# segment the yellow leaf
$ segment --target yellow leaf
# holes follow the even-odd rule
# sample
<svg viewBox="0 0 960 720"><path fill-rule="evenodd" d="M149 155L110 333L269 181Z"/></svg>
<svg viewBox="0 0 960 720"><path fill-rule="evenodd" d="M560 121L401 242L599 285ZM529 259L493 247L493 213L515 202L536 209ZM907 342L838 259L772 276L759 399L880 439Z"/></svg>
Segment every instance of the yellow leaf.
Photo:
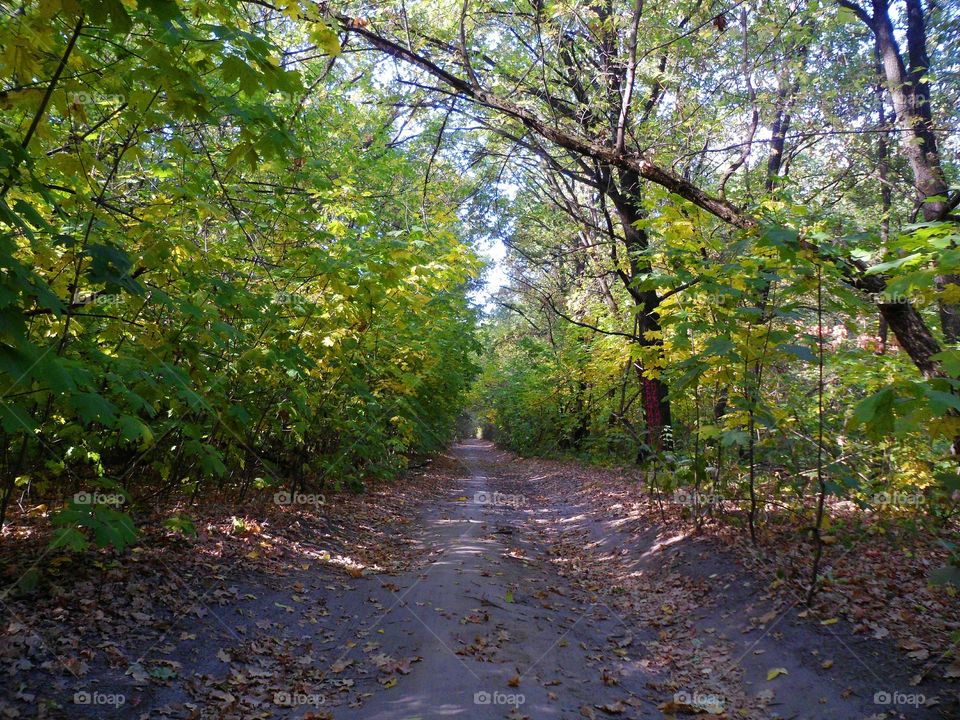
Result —
<svg viewBox="0 0 960 720"><path fill-rule="evenodd" d="M954 283L950 283L943 288L940 294L940 300L945 303L952 304L960 303L960 286Z"/></svg>
<svg viewBox="0 0 960 720"><path fill-rule="evenodd" d="M323 50L329 55L334 56L340 55L341 47L338 35L332 28L322 23L318 23L311 33L311 39Z"/></svg>
<svg viewBox="0 0 960 720"><path fill-rule="evenodd" d="M789 673L786 669L781 667L782 668L772 668L768 671L767 676L767 680L770 681L776 678L781 675L785 675Z"/></svg>

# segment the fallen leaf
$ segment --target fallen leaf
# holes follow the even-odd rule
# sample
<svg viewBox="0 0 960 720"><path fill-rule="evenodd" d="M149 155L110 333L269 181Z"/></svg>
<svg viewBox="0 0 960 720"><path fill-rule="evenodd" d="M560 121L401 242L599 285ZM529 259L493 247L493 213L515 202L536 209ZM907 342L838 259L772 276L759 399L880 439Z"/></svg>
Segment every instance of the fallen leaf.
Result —
<svg viewBox="0 0 960 720"><path fill-rule="evenodd" d="M339 659L331 666L330 671L333 673L340 673L348 667L353 664L353 660L349 659Z"/></svg>
<svg viewBox="0 0 960 720"><path fill-rule="evenodd" d="M622 714L626 709L625 705L622 702L618 701L613 703L609 703L602 705L596 705L597 708L609 714Z"/></svg>
<svg viewBox="0 0 960 720"><path fill-rule="evenodd" d="M778 614L776 610L771 610L771 611L758 618L758 624L764 625L770 622L776 618Z"/></svg>
<svg viewBox="0 0 960 720"><path fill-rule="evenodd" d="M773 701L775 694L773 690L769 689L765 689L757 694L757 700L763 703L768 703Z"/></svg>

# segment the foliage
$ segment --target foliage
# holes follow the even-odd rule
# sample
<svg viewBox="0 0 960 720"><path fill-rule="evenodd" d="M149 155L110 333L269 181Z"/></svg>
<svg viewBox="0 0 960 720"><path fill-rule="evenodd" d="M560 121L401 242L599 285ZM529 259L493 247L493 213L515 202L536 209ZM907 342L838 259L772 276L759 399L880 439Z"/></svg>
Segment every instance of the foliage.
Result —
<svg viewBox="0 0 960 720"><path fill-rule="evenodd" d="M99 486L108 474L132 491L124 506L71 505L56 515L56 546L81 547L80 526L92 530L96 543L121 549L133 540L129 515L149 496L242 494L253 487L361 487L365 479L388 476L405 466L407 454L438 449L446 442L474 369L473 313L465 295L480 268L454 210L470 192L470 183L437 158L428 192L423 193L424 153L397 142L394 110L355 102L373 81L353 78L357 68L337 59L341 45L331 25L307 4L288 3L283 14L232 2L30 2L3 11L0 44L4 51L0 167L0 381L5 511L13 495L55 498ZM189 532L187 520L170 527Z"/></svg>

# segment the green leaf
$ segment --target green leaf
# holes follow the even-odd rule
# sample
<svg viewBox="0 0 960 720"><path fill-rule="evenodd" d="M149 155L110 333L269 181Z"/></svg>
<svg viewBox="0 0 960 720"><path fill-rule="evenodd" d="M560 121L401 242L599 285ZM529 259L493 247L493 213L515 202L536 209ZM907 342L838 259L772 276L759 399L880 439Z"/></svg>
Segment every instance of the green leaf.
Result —
<svg viewBox="0 0 960 720"><path fill-rule="evenodd" d="M920 253L913 253L913 254L900 258L875 265L869 268L866 272L867 275L874 275L883 273L906 266L912 266L918 264L926 257Z"/></svg>
<svg viewBox="0 0 960 720"><path fill-rule="evenodd" d="M237 82L244 93L248 95L253 95L259 90L261 82L262 75L239 57L232 55L224 59L220 66L220 70L223 77L226 82L230 83Z"/></svg>
<svg viewBox="0 0 960 720"><path fill-rule="evenodd" d="M5 432L9 434L16 434L24 431L31 432L35 431L37 426L33 419L25 409L18 405L4 401L0 401L0 424Z"/></svg>
<svg viewBox="0 0 960 720"><path fill-rule="evenodd" d="M931 359L940 363L948 375L955 378L960 377L960 350L948 349L937 353L931 356Z"/></svg>
<svg viewBox="0 0 960 720"><path fill-rule="evenodd" d="M766 225L762 228L760 237L761 243L759 244L781 248L795 248L799 246L799 234L797 230L790 227L778 225Z"/></svg>
<svg viewBox="0 0 960 720"><path fill-rule="evenodd" d="M113 427L117 418L117 409L113 404L98 393L88 392L75 392L70 395L70 401L82 422L86 424L97 422L108 427Z"/></svg>
<svg viewBox="0 0 960 720"><path fill-rule="evenodd" d="M779 346L778 349L807 362L817 362L818 357L809 347L796 344L785 344Z"/></svg>
<svg viewBox="0 0 960 720"><path fill-rule="evenodd" d="M894 402L895 398L893 389L888 387L864 399L856 406L852 415L852 425L866 425L875 436L885 435L893 432L895 424L894 409Z"/></svg>
<svg viewBox="0 0 960 720"><path fill-rule="evenodd" d="M118 421L121 438L125 440L138 443L142 450L153 444L154 436L150 428L138 418L128 415L121 415Z"/></svg>
<svg viewBox="0 0 960 720"><path fill-rule="evenodd" d="M960 398L952 393L931 389L927 389L925 393L932 410L936 415L941 416L945 414L950 410L960 410Z"/></svg>
<svg viewBox="0 0 960 720"><path fill-rule="evenodd" d="M132 28L132 21L121 0L83 0L82 4L86 11L91 22L96 25L108 25L113 34L127 34Z"/></svg>
<svg viewBox="0 0 960 720"><path fill-rule="evenodd" d="M85 536L77 528L67 527L56 529L49 544L49 549L56 549L63 548L77 552L81 552L87 549L89 543Z"/></svg>
<svg viewBox="0 0 960 720"><path fill-rule="evenodd" d="M181 534L189 536L197 536L197 530L193 521L188 517L181 515L176 515L166 519L163 523L164 527Z"/></svg>
<svg viewBox="0 0 960 720"><path fill-rule="evenodd" d="M726 337L710 337L707 342L704 354L721 357L727 356L735 347L733 341Z"/></svg>

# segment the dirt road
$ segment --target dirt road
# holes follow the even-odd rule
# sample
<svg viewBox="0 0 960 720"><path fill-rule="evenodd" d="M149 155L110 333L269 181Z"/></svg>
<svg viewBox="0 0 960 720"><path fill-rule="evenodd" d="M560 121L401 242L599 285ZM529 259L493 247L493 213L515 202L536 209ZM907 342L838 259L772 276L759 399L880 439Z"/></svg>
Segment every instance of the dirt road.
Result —
<svg viewBox="0 0 960 720"><path fill-rule="evenodd" d="M474 442L452 449L463 471L444 502L424 510L422 542L435 551L434 559L416 574L396 581L400 589L381 615L367 617L362 624L371 638L386 626L390 655L421 658L391 691L375 693L358 708L336 710L335 717L380 720L424 718L498 718L659 717L692 714L796 718L943 717L937 709L920 706L921 690L910 687L908 670L896 664L893 648L845 637L845 629L797 617L803 608L795 603L778 612L764 605L756 582L731 560L687 538L662 538L654 528L639 535L599 507L568 504L547 478L532 476L524 465L486 443Z"/></svg>
<svg viewBox="0 0 960 720"><path fill-rule="evenodd" d="M0 681L4 717L175 718L213 720L288 718L379 720L522 718L651 718L701 716L846 720L956 717L956 704L927 682L911 685L912 668L890 642L855 635L843 620L814 617L786 586L775 589L743 567L718 542L663 528L579 487L577 466L523 460L476 440L453 447L425 476L412 476L394 487L418 491L375 517L334 505L310 521L290 511L282 519L300 529L292 541L281 532L276 518L194 543L169 546L148 563L143 552L118 561L115 584L73 588L70 606L29 598L9 606L0 658L9 661ZM395 498L383 490L363 502L379 512ZM243 542L227 564L224 547ZM362 566L348 564L360 554L372 559ZM191 566L185 554L211 559Z"/></svg>

